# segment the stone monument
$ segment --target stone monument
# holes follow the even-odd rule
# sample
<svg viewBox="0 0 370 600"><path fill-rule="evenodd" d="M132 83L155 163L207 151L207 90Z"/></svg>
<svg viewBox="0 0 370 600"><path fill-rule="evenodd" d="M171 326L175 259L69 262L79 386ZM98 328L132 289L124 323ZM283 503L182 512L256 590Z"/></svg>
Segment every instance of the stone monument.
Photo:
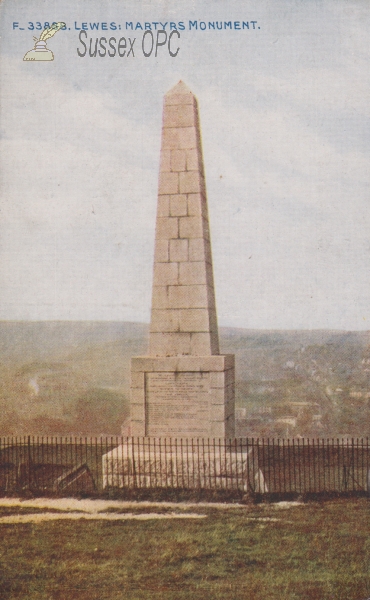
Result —
<svg viewBox="0 0 370 600"><path fill-rule="evenodd" d="M184 83L180 82L165 95L164 104L156 231L149 356L131 358L131 436L142 436L182 438L198 437L231 438L235 436L234 402L234 355L219 355L219 345L208 215L197 100Z"/></svg>

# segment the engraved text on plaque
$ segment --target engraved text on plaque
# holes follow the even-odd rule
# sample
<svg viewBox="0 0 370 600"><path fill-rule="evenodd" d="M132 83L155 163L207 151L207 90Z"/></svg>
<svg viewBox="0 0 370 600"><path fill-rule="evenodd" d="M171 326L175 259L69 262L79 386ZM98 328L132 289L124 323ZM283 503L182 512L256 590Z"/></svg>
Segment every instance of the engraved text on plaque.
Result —
<svg viewBox="0 0 370 600"><path fill-rule="evenodd" d="M208 372L155 372L146 374L146 435L153 436L159 435L200 437L208 434L210 390L210 378Z"/></svg>

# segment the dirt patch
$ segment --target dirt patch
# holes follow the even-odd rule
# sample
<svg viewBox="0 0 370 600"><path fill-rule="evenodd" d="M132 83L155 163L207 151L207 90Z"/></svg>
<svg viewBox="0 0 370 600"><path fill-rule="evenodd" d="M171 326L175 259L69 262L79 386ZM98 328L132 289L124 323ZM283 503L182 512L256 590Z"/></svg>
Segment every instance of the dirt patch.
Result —
<svg viewBox="0 0 370 600"><path fill-rule="evenodd" d="M78 520L76 519L93 520L120 521L129 520L142 520L165 519L199 519L206 518L206 515L187 513L182 514L174 513L163 514L157 513L145 513L141 514L127 513L93 513L71 512L65 512L47 513L39 512L41 513L14 515L0 517L0 524L12 524L39 523L47 521L62 520Z"/></svg>
<svg viewBox="0 0 370 600"><path fill-rule="evenodd" d="M98 513L110 510L125 510L143 508L143 509L160 507L181 510L196 509L204 507L223 509L240 508L247 510L245 505L240 504L208 503L204 502L196 503L158 502L142 501L144 502L130 501L89 499L61 498L55 499L43 498L39 498L23 500L19 498L0 498L0 507L17 507L41 509L49 509L65 511L80 511L84 513Z"/></svg>
<svg viewBox="0 0 370 600"><path fill-rule="evenodd" d="M266 521L275 522L281 520L274 517L257 516L251 515L252 507L235 503L190 503L133 501L63 498L54 499L48 498L37 498L24 500L15 498L0 498L0 524L11 523L34 523L64 519L106 520L111 521L165 519L191 519L204 518L208 516L197 512L203 509L222 510L243 509L245 521ZM259 506L263 511L272 507L276 509L287 509L305 505L304 503L291 501ZM1 509L12 509L12 514L1 514Z"/></svg>
<svg viewBox="0 0 370 600"><path fill-rule="evenodd" d="M271 505L272 506L276 509L286 509L293 508L299 506L304 506L304 504L303 502L295 501L281 501Z"/></svg>

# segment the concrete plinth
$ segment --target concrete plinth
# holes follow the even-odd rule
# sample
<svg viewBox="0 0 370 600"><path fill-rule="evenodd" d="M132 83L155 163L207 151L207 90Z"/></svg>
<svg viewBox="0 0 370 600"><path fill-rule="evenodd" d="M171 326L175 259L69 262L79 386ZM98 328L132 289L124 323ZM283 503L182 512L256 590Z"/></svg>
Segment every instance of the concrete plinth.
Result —
<svg viewBox="0 0 370 600"><path fill-rule="evenodd" d="M127 438L125 443L116 447L102 457L103 483L103 488L165 488L242 490L246 492L251 489L258 492L267 491L261 471L253 468L253 457L250 450L235 450L232 445L221 443L217 440L213 443L202 444L202 440L179 440L167 439L157 440L150 437L140 441L135 438Z"/></svg>
<svg viewBox="0 0 370 600"><path fill-rule="evenodd" d="M131 432L132 436L172 437L176 438L187 437L205 437L209 438L220 437L232 438L235 434L234 407L234 355L215 355L213 356L185 357L165 357L161 358L141 357L132 358L131 403Z"/></svg>

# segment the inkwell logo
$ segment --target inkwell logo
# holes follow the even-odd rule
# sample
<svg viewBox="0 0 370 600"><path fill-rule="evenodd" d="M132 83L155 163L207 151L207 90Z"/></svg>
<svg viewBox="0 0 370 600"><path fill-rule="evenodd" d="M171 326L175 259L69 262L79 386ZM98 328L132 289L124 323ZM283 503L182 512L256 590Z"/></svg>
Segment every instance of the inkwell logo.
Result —
<svg viewBox="0 0 370 600"><path fill-rule="evenodd" d="M52 37L61 29L66 27L64 22L53 23L52 26L44 29L39 38L34 37L35 44L34 48L26 53L23 59L25 61L50 61L54 60L54 55L52 51L47 48L46 41L47 40Z"/></svg>

